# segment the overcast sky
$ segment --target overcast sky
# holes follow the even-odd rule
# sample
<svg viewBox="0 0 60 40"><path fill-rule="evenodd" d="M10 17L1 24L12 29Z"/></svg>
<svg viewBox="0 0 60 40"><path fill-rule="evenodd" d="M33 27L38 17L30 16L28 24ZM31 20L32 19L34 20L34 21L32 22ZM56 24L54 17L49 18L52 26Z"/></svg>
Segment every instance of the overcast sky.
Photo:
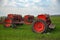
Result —
<svg viewBox="0 0 60 40"><path fill-rule="evenodd" d="M43 13L47 14L45 13L52 15L58 15L59 14L60 16L60 0L0 0L0 16L5 16L10 13L13 14L11 13L16 14L20 14L24 16L25 15L29 15L27 14L37 16L39 14L45 14Z"/></svg>

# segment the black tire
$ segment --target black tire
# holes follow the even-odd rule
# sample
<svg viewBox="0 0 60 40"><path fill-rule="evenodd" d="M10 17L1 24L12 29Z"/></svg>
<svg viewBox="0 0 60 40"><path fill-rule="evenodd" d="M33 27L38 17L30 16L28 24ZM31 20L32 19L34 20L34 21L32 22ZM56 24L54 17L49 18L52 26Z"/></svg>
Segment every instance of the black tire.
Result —
<svg viewBox="0 0 60 40"><path fill-rule="evenodd" d="M40 19L33 22L33 27L32 28L33 32L38 33L46 33L48 28L47 23L43 20ZM45 28L42 32L37 32L34 28L34 24L37 22L42 22L43 23Z"/></svg>

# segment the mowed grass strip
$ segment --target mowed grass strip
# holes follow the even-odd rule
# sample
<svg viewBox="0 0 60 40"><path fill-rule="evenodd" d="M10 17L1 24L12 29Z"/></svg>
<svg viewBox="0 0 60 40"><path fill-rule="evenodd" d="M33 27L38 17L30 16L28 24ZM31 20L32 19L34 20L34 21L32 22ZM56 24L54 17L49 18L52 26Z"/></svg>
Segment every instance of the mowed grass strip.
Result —
<svg viewBox="0 0 60 40"><path fill-rule="evenodd" d="M60 40L60 16L53 16L52 18L51 16L52 23L57 27L51 32L42 34L34 33L32 30L32 25L26 25L26 24L18 26L17 27L16 29L12 28L4 28L4 26L2 25L0 25L0 40Z"/></svg>

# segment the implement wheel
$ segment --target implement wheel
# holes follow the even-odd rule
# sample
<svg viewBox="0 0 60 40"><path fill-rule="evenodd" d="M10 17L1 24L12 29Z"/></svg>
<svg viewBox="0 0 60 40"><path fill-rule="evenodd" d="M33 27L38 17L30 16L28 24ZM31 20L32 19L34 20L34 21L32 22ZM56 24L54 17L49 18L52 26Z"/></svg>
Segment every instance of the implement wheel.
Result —
<svg viewBox="0 0 60 40"><path fill-rule="evenodd" d="M8 18L7 17L4 21L4 26L6 27L10 27L12 22L12 20Z"/></svg>
<svg viewBox="0 0 60 40"><path fill-rule="evenodd" d="M37 33L45 33L46 32L48 27L47 26L46 22L45 21L40 19L40 20L35 21L33 24L33 31Z"/></svg>

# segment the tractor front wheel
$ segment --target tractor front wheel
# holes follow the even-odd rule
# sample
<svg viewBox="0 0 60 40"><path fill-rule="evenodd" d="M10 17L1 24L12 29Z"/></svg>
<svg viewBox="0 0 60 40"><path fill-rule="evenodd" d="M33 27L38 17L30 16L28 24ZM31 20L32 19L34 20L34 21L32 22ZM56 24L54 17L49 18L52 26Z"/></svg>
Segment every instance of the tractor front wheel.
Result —
<svg viewBox="0 0 60 40"><path fill-rule="evenodd" d="M37 33L45 33L46 32L48 27L47 26L46 22L45 21L40 19L40 20L35 21L33 24L33 31Z"/></svg>

